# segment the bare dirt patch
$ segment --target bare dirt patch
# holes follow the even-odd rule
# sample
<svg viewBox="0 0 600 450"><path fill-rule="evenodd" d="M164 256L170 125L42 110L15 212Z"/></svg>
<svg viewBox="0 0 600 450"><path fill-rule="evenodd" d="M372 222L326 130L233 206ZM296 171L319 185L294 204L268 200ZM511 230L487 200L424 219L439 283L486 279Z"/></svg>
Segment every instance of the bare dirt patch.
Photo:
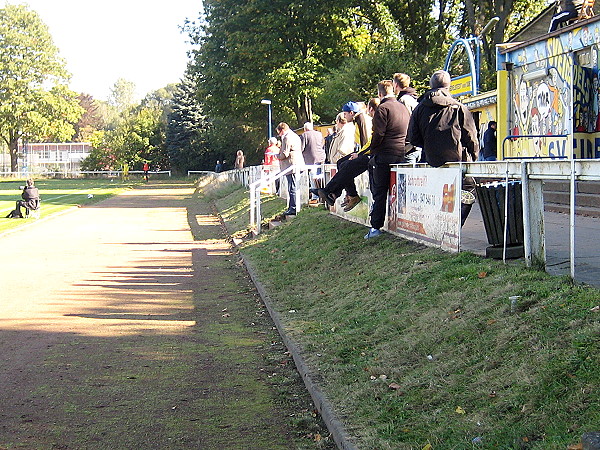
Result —
<svg viewBox="0 0 600 450"><path fill-rule="evenodd" d="M330 447L325 432L312 413L308 397L253 287L222 234L218 221L206 206L192 199L192 186L160 185L134 190L101 203L41 222L2 238L4 261L0 275L2 314L0 330L0 448L113 448L299 448Z"/></svg>

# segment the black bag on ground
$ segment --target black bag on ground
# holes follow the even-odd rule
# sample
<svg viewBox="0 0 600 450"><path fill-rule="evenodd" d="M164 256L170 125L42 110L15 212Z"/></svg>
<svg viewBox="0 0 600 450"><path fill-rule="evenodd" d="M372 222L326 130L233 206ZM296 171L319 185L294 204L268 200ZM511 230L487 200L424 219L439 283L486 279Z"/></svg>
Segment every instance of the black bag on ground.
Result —
<svg viewBox="0 0 600 450"><path fill-rule="evenodd" d="M12 210L6 217L7 218L23 218L23 217L20 213L20 212L15 209L16 210Z"/></svg>

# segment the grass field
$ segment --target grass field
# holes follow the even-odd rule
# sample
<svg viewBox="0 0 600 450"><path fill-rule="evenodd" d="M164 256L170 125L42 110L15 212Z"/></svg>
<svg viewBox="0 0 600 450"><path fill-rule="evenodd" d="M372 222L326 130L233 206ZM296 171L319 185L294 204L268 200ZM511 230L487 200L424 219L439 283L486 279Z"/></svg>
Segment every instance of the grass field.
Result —
<svg viewBox="0 0 600 450"><path fill-rule="evenodd" d="M306 360L358 448L371 449L564 449L579 442L583 433L600 431L600 291L591 287L573 284L571 279L555 277L517 263L507 265L467 253L449 254L388 235L364 242L365 227L335 218L322 209L304 208L296 218L241 244L241 250L259 276L286 328L286 333L298 342ZM244 234L248 215L248 194L242 189L227 189L215 201L232 234ZM263 209L267 216L284 209L281 200L269 200Z"/></svg>
<svg viewBox="0 0 600 450"><path fill-rule="evenodd" d="M44 179L34 181L40 192L41 202L41 219L74 207L88 205L100 201L134 186L142 181L128 181L124 182L119 179ZM0 233L25 225L33 219L9 219L5 218L8 213L15 208L15 202L21 199L22 186L26 183L23 179L12 179L8 180L0 180Z"/></svg>

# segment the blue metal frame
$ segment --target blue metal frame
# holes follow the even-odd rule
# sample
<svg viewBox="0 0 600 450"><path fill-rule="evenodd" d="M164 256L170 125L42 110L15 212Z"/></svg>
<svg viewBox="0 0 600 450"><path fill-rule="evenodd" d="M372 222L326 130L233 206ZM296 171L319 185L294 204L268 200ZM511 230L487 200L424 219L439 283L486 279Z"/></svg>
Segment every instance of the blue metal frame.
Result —
<svg viewBox="0 0 600 450"><path fill-rule="evenodd" d="M456 48L461 45L465 48L469 62L473 82L472 95L477 95L479 91L480 65L480 49L481 41L479 37L472 37L466 39L462 38L455 40L449 49L444 66L444 70L449 71L451 59ZM474 42L475 54L473 54L473 50L471 46ZM464 77L464 74L460 75Z"/></svg>

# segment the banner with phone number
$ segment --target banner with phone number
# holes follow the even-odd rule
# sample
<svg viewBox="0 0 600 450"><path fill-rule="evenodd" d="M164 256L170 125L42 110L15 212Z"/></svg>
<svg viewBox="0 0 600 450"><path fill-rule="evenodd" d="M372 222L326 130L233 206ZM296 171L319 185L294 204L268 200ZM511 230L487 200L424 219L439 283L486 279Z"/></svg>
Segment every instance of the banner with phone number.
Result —
<svg viewBox="0 0 600 450"><path fill-rule="evenodd" d="M461 181L461 173L459 168L439 168L435 170L427 169L397 167L392 169L391 177L387 228L390 232L415 241L440 247L445 250L458 252L460 239Z"/></svg>

